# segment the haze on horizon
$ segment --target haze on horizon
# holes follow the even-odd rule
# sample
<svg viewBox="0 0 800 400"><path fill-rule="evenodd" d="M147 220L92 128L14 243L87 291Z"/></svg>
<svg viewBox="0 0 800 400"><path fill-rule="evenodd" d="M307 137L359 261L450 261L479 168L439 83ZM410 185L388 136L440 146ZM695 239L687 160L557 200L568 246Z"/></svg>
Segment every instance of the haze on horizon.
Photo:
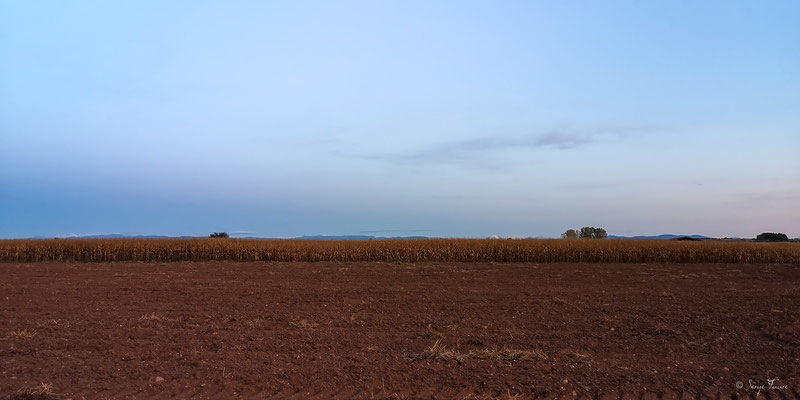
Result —
<svg viewBox="0 0 800 400"><path fill-rule="evenodd" d="M454 1L272 2L174 2L0 1L0 238L97 233L204 235L220 229L264 238L320 234L367 234L379 236L556 236L568 228L599 225L616 235L672 233L751 237L769 231L800 235L800 1L727 1L689 2L458 2Z"/></svg>

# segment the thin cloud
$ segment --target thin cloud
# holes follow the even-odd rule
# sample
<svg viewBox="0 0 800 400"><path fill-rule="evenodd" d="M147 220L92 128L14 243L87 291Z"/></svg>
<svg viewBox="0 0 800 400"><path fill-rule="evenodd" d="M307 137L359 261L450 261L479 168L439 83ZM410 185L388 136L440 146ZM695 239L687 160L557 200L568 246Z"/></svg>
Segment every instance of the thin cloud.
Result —
<svg viewBox="0 0 800 400"><path fill-rule="evenodd" d="M772 205L784 203L787 204L796 204L800 203L800 190L788 190L784 191L774 191L756 192L742 193L739 200L750 204L768 204Z"/></svg>
<svg viewBox="0 0 800 400"><path fill-rule="evenodd" d="M556 130L519 137L489 136L440 143L420 150L396 154L379 154L359 155L355 157L370 160L381 160L399 163L461 163L468 162L472 165L487 165L484 159L487 155L518 149L532 149L549 148L559 150L569 150L594 143L602 137L623 137L631 133L659 129L652 127L620 127L598 129L588 132L581 132L565 130Z"/></svg>
<svg viewBox="0 0 800 400"><path fill-rule="evenodd" d="M591 184L587 183L583 184L579 183L573 184L565 184L558 186L562 189L573 190L604 190L618 187L623 186L623 182L606 182L604 183L599 183Z"/></svg>
<svg viewBox="0 0 800 400"><path fill-rule="evenodd" d="M594 139L593 135L579 135L562 132L552 132L539 136L535 142L533 147L552 147L563 150L568 149L572 149L587 144L592 143Z"/></svg>

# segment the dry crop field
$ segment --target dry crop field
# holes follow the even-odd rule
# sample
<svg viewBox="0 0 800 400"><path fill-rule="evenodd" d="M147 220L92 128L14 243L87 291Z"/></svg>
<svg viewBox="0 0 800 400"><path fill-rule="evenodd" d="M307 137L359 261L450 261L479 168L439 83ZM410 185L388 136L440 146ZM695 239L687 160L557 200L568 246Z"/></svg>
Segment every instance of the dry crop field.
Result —
<svg viewBox="0 0 800 400"><path fill-rule="evenodd" d="M0 399L207 398L433 398L698 399L800 399L800 265L798 245L715 241L701 242L537 240L297 241L199 240L38 240L0 241Z"/></svg>
<svg viewBox="0 0 800 400"><path fill-rule="evenodd" d="M349 240L259 240L237 239L59 239L53 240L0 240L0 261L26 262L47 261L81 261L98 262L131 261L159 262L164 261L341 261L430 262L587 262L642 263L651 262L674 263L800 263L800 243L760 243L740 241L707 241L695 242L640 240L541 240L451 239L388 240L353 241Z"/></svg>

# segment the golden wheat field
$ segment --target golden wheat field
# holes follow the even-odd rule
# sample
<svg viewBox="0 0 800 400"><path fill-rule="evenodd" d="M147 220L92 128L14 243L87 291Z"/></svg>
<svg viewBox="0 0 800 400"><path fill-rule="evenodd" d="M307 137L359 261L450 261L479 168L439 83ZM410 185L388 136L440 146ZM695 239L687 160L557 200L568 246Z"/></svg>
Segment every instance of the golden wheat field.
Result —
<svg viewBox="0 0 800 400"><path fill-rule="evenodd" d="M120 261L141 261L145 262L230 260L235 261L360 261L405 262L590 262L637 263L655 262L672 263L785 263L800 264L800 243L763 243L736 241L705 241L699 242L636 240L553 240L439 239L351 241L345 240L266 240L244 239L49 239L45 240L0 240L0 261L12 262L59 261L97 262Z"/></svg>

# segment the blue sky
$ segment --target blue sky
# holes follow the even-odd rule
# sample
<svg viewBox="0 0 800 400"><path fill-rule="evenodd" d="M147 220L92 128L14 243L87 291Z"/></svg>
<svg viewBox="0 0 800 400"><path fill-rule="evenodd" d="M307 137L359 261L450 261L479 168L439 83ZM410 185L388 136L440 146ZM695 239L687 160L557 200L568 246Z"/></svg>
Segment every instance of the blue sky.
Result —
<svg viewBox="0 0 800 400"><path fill-rule="evenodd" d="M255 236L286 237L308 234L351 234L457 236L556 236L568 228L599 225L616 234L694 233L721 236L751 236L769 230L800 236L800 22L800 1L547 2L391 1L337 2L0 1L0 238L99 233L201 235L220 230Z"/></svg>

